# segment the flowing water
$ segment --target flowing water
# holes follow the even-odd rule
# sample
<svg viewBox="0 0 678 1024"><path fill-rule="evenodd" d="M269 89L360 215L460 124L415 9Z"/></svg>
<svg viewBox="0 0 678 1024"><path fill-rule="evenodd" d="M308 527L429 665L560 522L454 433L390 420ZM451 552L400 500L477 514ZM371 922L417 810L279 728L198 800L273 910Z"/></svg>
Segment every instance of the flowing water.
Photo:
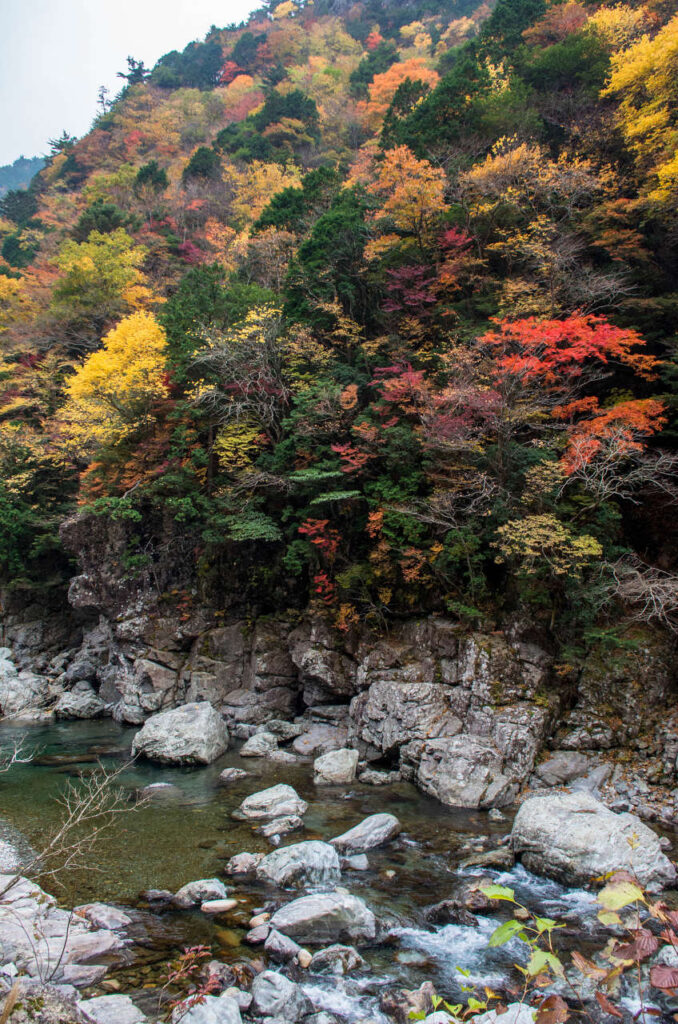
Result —
<svg viewBox="0 0 678 1024"><path fill-rule="evenodd" d="M499 920L480 916L478 927L428 925L423 908L450 895L463 876L483 873L512 886L531 909L568 922L584 932L596 918L592 895L579 890L566 891L553 882L536 878L519 867L503 872L458 867L472 852L495 847L510 828L509 819L494 824L484 812L450 810L404 783L378 788L360 785L315 789L311 764L280 765L261 759L243 759L231 751L207 768L178 769L137 762L123 771L119 783L129 792L130 812L119 817L113 830L99 845L87 870L63 872L60 889L51 888L66 907L101 899L133 911L134 925L123 965L115 968L108 977L152 1013L166 963L182 948L200 943L211 946L215 957L230 962L259 957L262 952L242 944L251 913L279 895L252 884L237 884L234 894L242 904L233 914L211 920L195 910L152 913L140 899L141 891L153 888L173 890L196 878L219 876L230 856L243 851L270 852L271 844L253 831L253 823L233 821L231 813L248 794L285 781L309 803L304 830L283 838L284 845L306 839L330 839L375 812L388 811L399 817L405 831L393 844L370 852L368 872L345 871L342 884L366 901L390 927L389 943L362 952L370 969L347 980L307 975L306 987L314 1002L348 1021L383 1020L376 1003L385 985L417 986L430 979L442 995L455 1001L463 984L501 986L522 954L517 941L498 950L488 948L487 941ZM36 754L31 764L16 765L0 779L0 812L6 829L15 830L37 851L63 814L59 799L67 783L96 768L97 759L109 769L126 763L135 730L105 720L22 727L0 724L0 748L9 746L20 736ZM140 788L156 782L170 782L175 788L135 808L135 795ZM250 774L236 784L220 786L218 776L226 766L244 767Z"/></svg>

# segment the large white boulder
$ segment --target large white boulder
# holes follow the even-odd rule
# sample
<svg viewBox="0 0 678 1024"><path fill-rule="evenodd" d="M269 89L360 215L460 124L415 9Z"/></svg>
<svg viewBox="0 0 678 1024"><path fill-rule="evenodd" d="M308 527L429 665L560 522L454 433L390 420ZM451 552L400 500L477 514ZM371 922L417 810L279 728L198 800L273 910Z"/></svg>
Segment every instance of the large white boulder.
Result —
<svg viewBox="0 0 678 1024"><path fill-rule="evenodd" d="M208 701L189 704L153 715L135 736L132 747L132 755L141 754L151 760L163 763L190 764L209 764L227 750L229 742L228 730L221 716Z"/></svg>
<svg viewBox="0 0 678 1024"><path fill-rule="evenodd" d="M256 876L258 880L272 884L281 888L306 886L335 885L340 880L340 866L338 854L334 848L328 844L320 841L306 841L276 850L263 858L256 868Z"/></svg>
<svg viewBox="0 0 678 1024"><path fill-rule="evenodd" d="M370 816L343 834L331 840L331 844L343 854L361 853L367 850L383 845L398 835L402 829L399 821L394 815L386 813L380 813Z"/></svg>
<svg viewBox="0 0 678 1024"><path fill-rule="evenodd" d="M676 869L662 850L658 836L635 815L628 813L616 814L587 792L553 793L531 797L522 804L514 821L510 840L515 853L530 871L552 877L569 884L584 884L619 869L631 870L645 888L657 890L669 885L676 879Z"/></svg>
<svg viewBox="0 0 678 1024"><path fill-rule="evenodd" d="M340 942L373 941L376 934L376 920L374 914L361 899L342 891L336 891L331 893L305 896L293 901L276 911L270 922L271 927L303 943L318 945Z"/></svg>
<svg viewBox="0 0 678 1024"><path fill-rule="evenodd" d="M291 786L284 784L280 784L253 794L243 800L238 810L234 812L237 817L247 819L263 819L270 820L287 816L302 816L308 808L308 804L302 800Z"/></svg>

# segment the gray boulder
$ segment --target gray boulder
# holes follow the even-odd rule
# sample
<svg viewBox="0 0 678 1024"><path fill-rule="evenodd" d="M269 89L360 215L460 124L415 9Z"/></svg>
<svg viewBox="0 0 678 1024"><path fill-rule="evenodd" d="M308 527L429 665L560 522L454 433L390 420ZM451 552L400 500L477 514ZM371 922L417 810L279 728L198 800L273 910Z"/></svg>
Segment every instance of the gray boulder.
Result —
<svg viewBox="0 0 678 1024"><path fill-rule="evenodd" d="M255 829L256 832L268 839L272 839L304 828L303 820L297 816L288 815L288 816L267 821L263 824Z"/></svg>
<svg viewBox="0 0 678 1024"><path fill-rule="evenodd" d="M511 1003L501 1015L495 1010L491 1010L478 1016L474 1017L474 1024L509 1024L534 1024L536 1013L535 1009L523 1003Z"/></svg>
<svg viewBox="0 0 678 1024"><path fill-rule="evenodd" d="M207 701L184 705L172 710L161 712L148 719L141 730L135 735L132 747L132 755L141 754L151 760L163 763L190 764L209 764L227 750L229 742L228 732L221 716Z"/></svg>
<svg viewBox="0 0 678 1024"><path fill-rule="evenodd" d="M512 849L530 871L555 878L568 884L583 884L618 869L630 869L645 888L655 891L671 885L677 876L674 866L662 851L659 837L636 816L629 813L615 814L587 792L553 793L531 797L522 804L514 821L511 836Z"/></svg>
<svg viewBox="0 0 678 1024"><path fill-rule="evenodd" d="M279 784L251 795L244 800L235 814L239 817L247 819L271 819L289 816L302 816L308 808L308 804L302 800L291 786L284 784Z"/></svg>
<svg viewBox="0 0 678 1024"><path fill-rule="evenodd" d="M259 1015L269 1017L278 1017L289 1024L294 1024L311 1011L312 1007L300 987L279 973L272 971L264 971L255 978L252 984L253 1010Z"/></svg>
<svg viewBox="0 0 678 1024"><path fill-rule="evenodd" d="M224 870L229 876L245 878L254 876L257 866L264 855L260 853L254 854L247 852L243 852L232 857L226 865Z"/></svg>
<svg viewBox="0 0 678 1024"><path fill-rule="evenodd" d="M564 750L553 751L549 758L535 767L534 774L541 783L546 786L561 786L587 774L592 765L591 759L586 755L576 751Z"/></svg>
<svg viewBox="0 0 678 1024"><path fill-rule="evenodd" d="M246 741L240 751L240 757L266 757L278 750L278 740L276 736L271 733L265 732L258 732Z"/></svg>
<svg viewBox="0 0 678 1024"><path fill-rule="evenodd" d="M72 692L64 693L59 699L54 709L57 718L72 719L92 719L100 717L107 711L107 704L92 691L87 692Z"/></svg>
<svg viewBox="0 0 678 1024"><path fill-rule="evenodd" d="M189 882L178 890L173 899L175 905L184 909L200 905L206 901L226 899L228 895L228 891L223 883L218 878L209 878Z"/></svg>
<svg viewBox="0 0 678 1024"><path fill-rule="evenodd" d="M12 717L21 715L31 710L42 708L49 702L49 680L45 677L37 675L27 670L18 671L13 662L7 657L2 657L0 661L0 714L5 717Z"/></svg>
<svg viewBox="0 0 678 1024"><path fill-rule="evenodd" d="M306 732L296 738L292 744L294 752L303 756L316 756L345 747L348 733L346 728L327 724L313 724Z"/></svg>
<svg viewBox="0 0 678 1024"><path fill-rule="evenodd" d="M366 967L364 960L354 947L336 944L317 952L312 958L309 969L315 973L328 973L336 975L341 975Z"/></svg>
<svg viewBox="0 0 678 1024"><path fill-rule="evenodd" d="M382 845L388 842L399 834L402 828L400 823L394 815L386 813L381 813L370 816L348 831L331 840L331 844L343 854L361 853L365 851Z"/></svg>
<svg viewBox="0 0 678 1024"><path fill-rule="evenodd" d="M187 1011L181 1004L172 1012L172 1024L221 1024L242 1024L242 1020L238 1001L229 994L223 993L219 996L206 996L203 1002L196 1004Z"/></svg>
<svg viewBox="0 0 678 1024"><path fill-rule="evenodd" d="M97 1024L143 1024L148 1018L138 1009L129 996L120 994L115 994L79 1001L77 1005L86 1018Z"/></svg>
<svg viewBox="0 0 678 1024"><path fill-rule="evenodd" d="M459 735L428 740L421 744L416 741L405 748L406 756L415 762L415 780L421 789L447 805L458 807L487 808L506 805L512 802L518 791L518 784L503 772L504 757L490 739L469 735Z"/></svg>
<svg viewBox="0 0 678 1024"><path fill-rule="evenodd" d="M295 959L302 948L292 939L275 930L270 931L264 944L264 948L270 959L278 963L287 963Z"/></svg>
<svg viewBox="0 0 678 1024"><path fill-rule="evenodd" d="M355 780L359 756L358 751L344 748L335 751L331 751L321 756L314 761L314 782L318 785L349 785Z"/></svg>
<svg viewBox="0 0 678 1024"><path fill-rule="evenodd" d="M132 923L132 917L115 907L101 902L90 903L74 908L74 913L86 919L96 928L110 929L114 931L125 928Z"/></svg>
<svg viewBox="0 0 678 1024"><path fill-rule="evenodd" d="M361 899L342 891L337 891L330 893L304 896L280 908L271 919L271 926L302 943L319 944L343 942L373 941L376 934L376 919L372 912Z"/></svg>
<svg viewBox="0 0 678 1024"><path fill-rule="evenodd" d="M265 856L256 869L256 877L260 881L275 885L281 888L327 885L333 886L340 880L340 869L339 858L335 849L327 843L316 841L307 841L279 849Z"/></svg>

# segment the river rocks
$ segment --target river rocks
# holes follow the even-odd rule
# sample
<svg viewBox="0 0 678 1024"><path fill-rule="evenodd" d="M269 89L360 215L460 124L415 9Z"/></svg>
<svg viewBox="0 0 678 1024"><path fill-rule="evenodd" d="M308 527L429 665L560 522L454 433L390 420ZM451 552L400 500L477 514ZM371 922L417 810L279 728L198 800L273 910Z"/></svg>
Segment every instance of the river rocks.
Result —
<svg viewBox="0 0 678 1024"><path fill-rule="evenodd" d="M435 990L432 982L428 981L422 984L418 990L410 990L402 989L386 991L380 996L380 1008L400 1024L408 1024L412 1019L426 1014L433 1009L433 999L435 995Z"/></svg>
<svg viewBox="0 0 678 1024"><path fill-rule="evenodd" d="M284 817L290 815L303 816L308 808L308 804L302 800L291 786L284 784L279 784L265 790L255 793L243 800L238 810L234 815L246 819L272 819Z"/></svg>
<svg viewBox="0 0 678 1024"><path fill-rule="evenodd" d="M114 930L124 929L132 923L131 917L117 908L104 903L96 902L77 907L73 910L75 914L86 919L96 928L102 928Z"/></svg>
<svg viewBox="0 0 678 1024"><path fill-rule="evenodd" d="M57 718L72 719L95 719L105 714L108 709L108 705L91 690L82 692L71 691L62 695L54 706L54 711Z"/></svg>
<svg viewBox="0 0 678 1024"><path fill-rule="evenodd" d="M142 754L149 759L163 763L188 764L209 764L228 749L229 738L226 727L219 713L207 702L187 704L173 710L162 712L149 718L141 730L135 735L132 747L133 755Z"/></svg>
<svg viewBox="0 0 678 1024"><path fill-rule="evenodd" d="M15 963L20 970L32 977L40 978L44 973L46 964L59 965L54 970L53 981L61 981L66 967L104 960L109 964L123 948L124 940L109 928L94 928L88 921L57 906L55 900L34 883L24 878L13 881L12 875L1 875L0 890L11 884L0 905L0 934L2 938L2 950L5 961ZM82 984L90 983L85 979Z"/></svg>
<svg viewBox="0 0 678 1024"><path fill-rule="evenodd" d="M264 948L270 959L277 963L288 963L295 960L302 948L292 939L275 930L271 930L268 935L264 944Z"/></svg>
<svg viewBox="0 0 678 1024"><path fill-rule="evenodd" d="M496 1010L492 1010L474 1017L474 1024L534 1024L536 1017L536 1013L535 1009L523 1003L511 1003L500 1013Z"/></svg>
<svg viewBox="0 0 678 1024"><path fill-rule="evenodd" d="M339 859L336 850L328 844L320 841L307 841L277 850L265 856L256 869L256 877L260 881L275 885L281 888L309 886L334 885L339 881L340 875Z"/></svg>
<svg viewBox="0 0 678 1024"><path fill-rule="evenodd" d="M272 719L263 726L260 726L257 731L265 731L271 733L277 737L280 742L287 742L293 740L304 732L306 728L305 722L292 722L276 719Z"/></svg>
<svg viewBox="0 0 678 1024"><path fill-rule="evenodd" d="M178 907L185 909L200 905L205 901L227 899L228 891L222 882L217 877L193 881L188 883L178 890L173 899L174 904Z"/></svg>
<svg viewBox="0 0 678 1024"><path fill-rule="evenodd" d="M390 785L400 781L401 775L399 771L384 771L372 769L364 769L358 777L359 782L364 785L379 786Z"/></svg>
<svg viewBox="0 0 678 1024"><path fill-rule="evenodd" d="M85 1016L95 1024L143 1024L148 1019L137 1007L129 996L120 994L102 996L78 1002L78 1007Z"/></svg>
<svg viewBox="0 0 678 1024"><path fill-rule="evenodd" d="M223 898L221 899L210 899L201 903L200 908L201 912L208 915L216 915L230 912L239 906L238 900L230 898Z"/></svg>
<svg viewBox="0 0 678 1024"><path fill-rule="evenodd" d="M250 773L243 769L231 767L223 770L219 776L219 782L225 785L240 781L249 775Z"/></svg>
<svg viewBox="0 0 678 1024"><path fill-rule="evenodd" d="M453 899L446 899L426 909L424 913L425 919L429 922L436 925L446 925L451 924L474 927L478 926L478 920L460 901Z"/></svg>
<svg viewBox="0 0 678 1024"><path fill-rule="evenodd" d="M271 919L271 926L302 943L319 944L345 941L352 942L374 940L376 933L376 921L374 915L361 899L341 891L331 893L305 896L291 902L277 911Z"/></svg>
<svg viewBox="0 0 678 1024"><path fill-rule="evenodd" d="M43 708L49 702L49 680L45 677L33 673L27 670L18 671L10 657L9 648L0 648L0 714L5 717L17 717L31 710Z"/></svg>
<svg viewBox="0 0 678 1024"><path fill-rule="evenodd" d="M344 748L329 752L316 759L313 764L314 774L314 782L318 785L346 785L352 783L355 779L359 755L356 750Z"/></svg>
<svg viewBox="0 0 678 1024"><path fill-rule="evenodd" d="M328 973L336 975L344 975L352 971L364 968L366 965L364 960L353 946L336 944L319 951L312 957L309 968L312 973Z"/></svg>
<svg viewBox="0 0 678 1024"><path fill-rule="evenodd" d="M569 884L585 884L616 869L631 869L644 887L654 890L669 886L676 878L676 870L663 852L657 835L632 814L615 814L588 793L578 792L535 796L523 802L514 821L511 837L512 849L530 871L552 877Z"/></svg>
<svg viewBox="0 0 678 1024"><path fill-rule="evenodd" d="M579 752L566 750L559 750L552 753L549 758L537 765L534 771L534 776L546 787L562 786L582 776L586 775L592 766L591 758Z"/></svg>
<svg viewBox="0 0 678 1024"><path fill-rule="evenodd" d="M300 987L275 971L264 971L254 979L251 990L253 999L252 1007L256 1014L268 1017L277 1017L289 1024L294 1024L311 1011L312 1007Z"/></svg>
<svg viewBox="0 0 678 1024"><path fill-rule="evenodd" d="M265 855L260 853L256 854L243 852L232 857L227 863L224 870L227 875L240 878L253 877L259 863Z"/></svg>
<svg viewBox="0 0 678 1024"><path fill-rule="evenodd" d="M490 740L468 735L447 737L407 745L407 756L415 763L415 779L420 788L449 806L484 808L509 804L517 795L518 785L503 773L504 758Z"/></svg>
<svg viewBox="0 0 678 1024"><path fill-rule="evenodd" d="M446 735L451 736L457 734L462 729L462 721L454 712L451 704L452 690L449 686L430 682L401 682L386 681L373 683L367 691L354 698L350 707L351 724L349 737L360 746L361 751L371 759L379 758L414 740Z"/></svg>
<svg viewBox="0 0 678 1024"><path fill-rule="evenodd" d="M276 736L267 732L259 732L254 735L245 742L240 751L240 757L267 757L274 752L278 750L278 740Z"/></svg>
<svg viewBox="0 0 678 1024"><path fill-rule="evenodd" d="M345 727L326 724L314 724L305 732L294 740L292 745L294 752L300 755L316 757L327 752L340 749L345 747L348 733Z"/></svg>
<svg viewBox="0 0 678 1024"><path fill-rule="evenodd" d="M365 851L382 845L388 842L399 834L401 830L401 824L395 816L387 813L383 813L370 816L346 832L331 840L331 844L343 854L361 853Z"/></svg>
<svg viewBox="0 0 678 1024"><path fill-rule="evenodd" d="M255 829L257 833L270 840L303 828L304 824L302 819L295 815L290 815L280 818L276 818L266 822Z"/></svg>
<svg viewBox="0 0 678 1024"><path fill-rule="evenodd" d="M203 1001L187 1009L180 1003L172 1013L172 1024L225 1024L243 1024L237 1000L225 992L218 996L207 995Z"/></svg>

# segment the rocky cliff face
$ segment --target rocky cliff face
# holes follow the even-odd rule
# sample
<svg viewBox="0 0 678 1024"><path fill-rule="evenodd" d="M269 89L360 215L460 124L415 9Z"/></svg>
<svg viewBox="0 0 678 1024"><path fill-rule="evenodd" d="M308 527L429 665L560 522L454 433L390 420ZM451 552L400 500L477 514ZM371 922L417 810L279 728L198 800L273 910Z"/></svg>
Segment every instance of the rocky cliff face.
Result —
<svg viewBox="0 0 678 1024"><path fill-rule="evenodd" d="M544 643L537 642L526 625L514 624L499 633L469 632L454 621L436 616L394 624L386 635L376 635L363 627L341 636L312 614L248 619L201 604L194 590L161 565L142 577L126 577L121 554L125 531L113 524L99 537L103 522L79 519L66 525L66 537L79 554L82 571L70 584L70 609L52 609L40 618L39 609L28 607L5 616L5 636L20 667L48 678L38 701L47 704L66 691L65 715L106 710L123 723L140 724L156 712L189 702L210 701L237 736L246 737L269 721L300 718L311 738L299 748L309 754L347 745L358 750L362 763L401 772L430 794L451 805L483 807L508 805L530 779L538 785L558 785L563 773L593 787L618 782L612 797L631 806L639 794L651 815L654 785L674 786L678 736L671 718L676 692L672 642L662 634L636 630L634 648L614 656L594 649L579 674L562 669ZM558 751L554 769L535 774L535 766L549 749ZM640 790L629 784L624 759L640 766ZM12 711L17 711L14 675ZM26 702L37 700L33 686ZM171 589L159 590L158 579Z"/></svg>

